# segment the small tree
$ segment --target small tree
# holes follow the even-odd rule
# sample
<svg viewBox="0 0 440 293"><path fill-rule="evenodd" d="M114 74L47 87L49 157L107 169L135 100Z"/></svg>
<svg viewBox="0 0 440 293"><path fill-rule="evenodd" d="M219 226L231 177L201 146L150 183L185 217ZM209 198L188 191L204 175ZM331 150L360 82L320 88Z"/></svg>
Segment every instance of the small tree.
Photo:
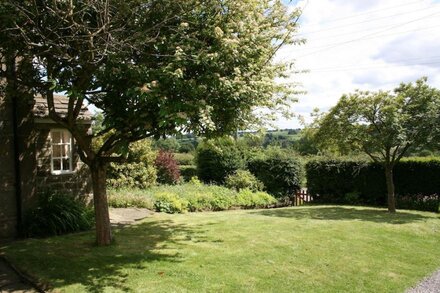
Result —
<svg viewBox="0 0 440 293"><path fill-rule="evenodd" d="M425 77L413 83L402 84L392 92L381 91L377 92L357 91L352 94L342 96L337 105L321 118L318 124L319 128L316 134L316 139L323 147L336 146L342 153L352 150L365 152L373 161L380 163L384 166L388 197L388 209L391 213L396 211L395 200L395 191L393 177L393 169L395 165L405 154L411 146L423 146L429 144L438 139L438 133L440 125L440 91L427 85Z"/></svg>

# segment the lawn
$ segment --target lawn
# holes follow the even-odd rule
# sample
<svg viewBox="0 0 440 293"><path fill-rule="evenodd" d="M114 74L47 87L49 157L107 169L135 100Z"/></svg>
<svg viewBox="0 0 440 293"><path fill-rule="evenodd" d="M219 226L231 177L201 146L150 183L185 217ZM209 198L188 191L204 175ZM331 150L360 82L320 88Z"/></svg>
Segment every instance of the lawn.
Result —
<svg viewBox="0 0 440 293"><path fill-rule="evenodd" d="M20 241L0 248L18 266L49 283L56 291L69 292L198 292L211 291L234 292L402 292L425 276L440 267L440 215L431 213L400 211L394 216L382 209L332 206L311 206L266 210L241 210L221 212L192 213L173 215L158 213L136 225L121 227L115 230L116 243L109 247L97 247L92 244L94 234L90 232L46 239Z"/></svg>

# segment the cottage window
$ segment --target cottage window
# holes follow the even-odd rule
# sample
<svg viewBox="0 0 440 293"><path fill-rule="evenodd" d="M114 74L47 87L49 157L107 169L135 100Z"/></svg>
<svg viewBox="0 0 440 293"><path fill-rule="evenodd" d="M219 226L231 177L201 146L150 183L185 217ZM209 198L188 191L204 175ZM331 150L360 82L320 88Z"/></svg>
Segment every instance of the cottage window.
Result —
<svg viewBox="0 0 440 293"><path fill-rule="evenodd" d="M72 166L72 137L70 133L66 130L51 130L50 134L51 144L51 170L53 174L59 174L70 173L73 171Z"/></svg>

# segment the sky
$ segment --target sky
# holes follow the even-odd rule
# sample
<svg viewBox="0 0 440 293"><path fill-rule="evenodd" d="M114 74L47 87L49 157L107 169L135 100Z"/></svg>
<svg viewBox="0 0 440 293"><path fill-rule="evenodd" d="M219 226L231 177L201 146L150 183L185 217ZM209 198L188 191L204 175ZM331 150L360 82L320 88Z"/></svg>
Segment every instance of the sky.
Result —
<svg viewBox="0 0 440 293"><path fill-rule="evenodd" d="M297 46L286 46L277 53L275 60L294 61L297 70L307 70L307 73L291 74L289 81L298 82L307 93L299 96L299 102L292 105L293 112L302 116L306 121L310 121L310 114L315 107L325 112L337 103L342 94L351 92L356 89L367 90L392 90L402 82L412 82L425 75L430 85L440 88L440 0L306 0L292 1L284 0L292 7L304 7L297 36L307 40L305 45ZM295 128L302 127L298 119L280 119L274 124L280 128Z"/></svg>

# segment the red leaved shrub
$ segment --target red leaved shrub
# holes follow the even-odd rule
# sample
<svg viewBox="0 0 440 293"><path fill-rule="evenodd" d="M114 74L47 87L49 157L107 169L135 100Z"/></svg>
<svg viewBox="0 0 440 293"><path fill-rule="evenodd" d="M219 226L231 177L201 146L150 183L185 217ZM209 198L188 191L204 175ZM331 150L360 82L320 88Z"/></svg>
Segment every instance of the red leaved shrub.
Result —
<svg viewBox="0 0 440 293"><path fill-rule="evenodd" d="M180 174L179 167L172 153L162 150L160 150L157 156L155 161L155 165L157 170L157 182L164 184L176 184L180 178Z"/></svg>

